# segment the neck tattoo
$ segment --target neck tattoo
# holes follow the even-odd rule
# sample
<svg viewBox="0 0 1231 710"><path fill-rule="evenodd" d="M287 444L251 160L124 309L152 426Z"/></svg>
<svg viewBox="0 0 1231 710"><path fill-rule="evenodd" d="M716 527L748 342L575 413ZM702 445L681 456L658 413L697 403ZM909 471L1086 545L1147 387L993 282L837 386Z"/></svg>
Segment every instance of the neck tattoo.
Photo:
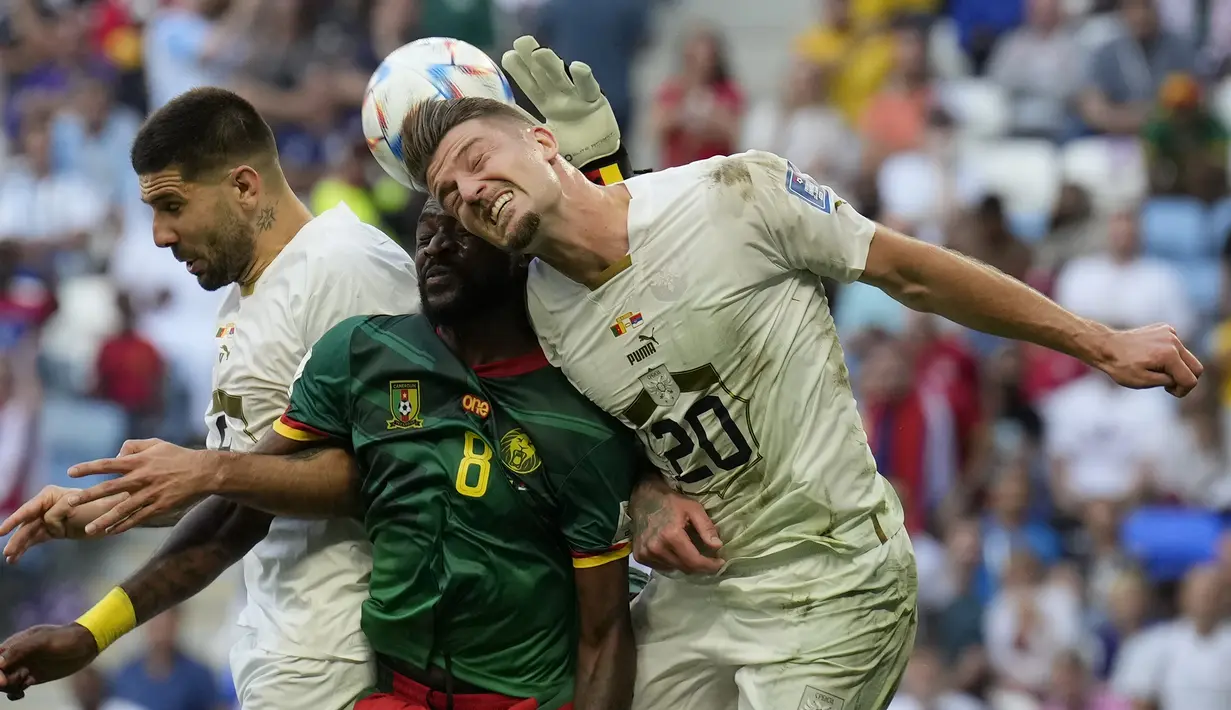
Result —
<svg viewBox="0 0 1231 710"><path fill-rule="evenodd" d="M275 212L277 204L274 204L263 207L257 217L255 226L258 232L265 232L272 228L276 220Z"/></svg>

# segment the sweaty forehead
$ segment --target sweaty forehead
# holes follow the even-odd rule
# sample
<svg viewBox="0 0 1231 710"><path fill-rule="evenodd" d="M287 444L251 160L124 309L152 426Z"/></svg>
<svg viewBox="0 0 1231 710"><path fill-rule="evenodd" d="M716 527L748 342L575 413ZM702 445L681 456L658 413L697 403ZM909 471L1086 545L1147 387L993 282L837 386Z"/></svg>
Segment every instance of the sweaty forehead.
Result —
<svg viewBox="0 0 1231 710"><path fill-rule="evenodd" d="M139 175L140 196L143 201L148 202L159 197L171 194L183 194L187 192L188 184L183 178L181 173L174 169L169 169L156 173Z"/></svg>

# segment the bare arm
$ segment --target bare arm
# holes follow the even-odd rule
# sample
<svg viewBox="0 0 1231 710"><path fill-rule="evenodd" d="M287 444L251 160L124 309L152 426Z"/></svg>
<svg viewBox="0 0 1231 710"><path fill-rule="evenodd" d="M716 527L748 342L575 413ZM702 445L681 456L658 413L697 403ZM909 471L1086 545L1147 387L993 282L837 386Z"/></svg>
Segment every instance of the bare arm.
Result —
<svg viewBox="0 0 1231 710"><path fill-rule="evenodd" d="M870 247L861 281L879 288L913 310L935 313L965 326L991 334L1035 343L1071 355L1093 365L1104 357L1105 342L1112 331L1108 327L1072 314L1030 287L989 266L954 252L931 245L878 225Z"/></svg>
<svg viewBox="0 0 1231 710"><path fill-rule="evenodd" d="M906 236L878 224L860 280L877 287L911 309L935 313L964 326L998 336L1031 342L1073 356L1111 376L1117 383L1130 388L1164 387L1175 396L1183 396L1194 388L1203 369L1201 363L1188 351L1170 326L1162 324L1121 332L1071 313L1028 286L980 262Z"/></svg>
<svg viewBox="0 0 1231 710"><path fill-rule="evenodd" d="M80 464L69 471L72 477L116 472L122 476L74 494L72 504L78 506L121 493L128 496L85 528L88 535L103 529L117 534L179 510L209 495L217 495L274 515L321 518L349 516L356 512L358 470L350 456L342 449L328 447L328 441L300 441L269 431L250 454L213 451L194 451L155 440L126 443L127 455Z"/></svg>
<svg viewBox="0 0 1231 710"><path fill-rule="evenodd" d="M272 516L218 497L211 497L196 507L176 525L166 543L139 569L120 585L132 602L138 625L194 596L210 584L225 570L238 561L267 534Z"/></svg>
<svg viewBox="0 0 1231 710"><path fill-rule="evenodd" d="M357 484L359 471L353 457L345 450L337 447L323 446L321 442L300 442L285 438L271 430L262 440L274 439L269 448L278 450L274 455L238 454L221 454L216 463L216 494L277 515L317 518L345 517L357 513L359 506Z"/></svg>
<svg viewBox="0 0 1231 710"><path fill-rule="evenodd" d="M626 710L631 704L636 665L635 647L628 601L628 557L595 567L575 569L580 627L575 699L577 710Z"/></svg>

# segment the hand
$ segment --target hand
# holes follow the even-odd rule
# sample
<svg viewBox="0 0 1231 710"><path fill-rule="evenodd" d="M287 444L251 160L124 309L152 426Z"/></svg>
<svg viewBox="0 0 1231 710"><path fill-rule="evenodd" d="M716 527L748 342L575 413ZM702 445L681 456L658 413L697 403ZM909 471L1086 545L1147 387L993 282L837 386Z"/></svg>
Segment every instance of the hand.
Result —
<svg viewBox="0 0 1231 710"><path fill-rule="evenodd" d="M712 555L723 545L715 527L701 505L693 499L671 490L658 475L637 483L630 501L630 513L633 523L634 557L643 564L660 571L677 570L692 574L716 574L723 566L723 560ZM711 554L707 555L700 551L702 547L709 547Z"/></svg>
<svg viewBox="0 0 1231 710"><path fill-rule="evenodd" d="M1135 389L1162 387L1169 393L1177 397L1183 397L1194 388L1203 371L1202 363L1183 345L1173 327L1163 324L1157 324L1136 329L1112 332L1108 337L1102 361L1095 365L1122 386Z"/></svg>
<svg viewBox="0 0 1231 710"><path fill-rule="evenodd" d="M71 494L66 500L71 506L79 506L117 494L124 494L125 498L85 527L88 536L99 533L118 534L194 504L210 494L213 479L208 456L214 452L187 449L155 439L126 441L117 458L98 460L77 465L69 469L68 476L75 478L91 475L116 473L123 476Z"/></svg>
<svg viewBox="0 0 1231 710"><path fill-rule="evenodd" d="M75 493L78 489L47 485L42 491L19 508L0 524L0 538L16 530L2 551L8 564L15 564L28 549L53 539L75 538L84 537L84 531L69 525L69 516L72 510L66 499L69 494Z"/></svg>
<svg viewBox="0 0 1231 710"><path fill-rule="evenodd" d="M564 61L550 49L544 48L531 36L523 36L514 41L514 49L504 53L501 64L544 117L547 125L556 136L561 153L574 166L581 167L617 152L620 146L620 130L608 100L602 94L589 66L581 62L573 62L566 73Z"/></svg>
<svg viewBox="0 0 1231 710"><path fill-rule="evenodd" d="M11 699L18 699L23 691L29 686L58 680L73 674L90 664L99 654L97 642L89 631L77 623L63 625L48 625L36 626L14 635L0 644L0 686Z"/></svg>

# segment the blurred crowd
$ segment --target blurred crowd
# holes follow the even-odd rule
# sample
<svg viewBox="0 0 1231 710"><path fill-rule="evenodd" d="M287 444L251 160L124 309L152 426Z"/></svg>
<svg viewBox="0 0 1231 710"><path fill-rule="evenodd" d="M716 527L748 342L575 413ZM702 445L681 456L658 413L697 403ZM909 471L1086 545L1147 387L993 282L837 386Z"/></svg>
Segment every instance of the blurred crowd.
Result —
<svg viewBox="0 0 1231 710"><path fill-rule="evenodd" d="M800 4L779 50L785 71L767 75L739 66L741 28L687 21L679 37L657 31L665 14L718 17L726 0L11 0L0 15L0 516L47 482L71 486L63 473L72 463L113 454L124 438L156 436L197 446L210 391L216 293L204 293L180 265L152 245L149 211L139 201L127 151L145 113L193 85L224 84L247 96L274 125L285 171L315 212L342 203L397 238L411 233L420 202L382 174L367 152L357 117L365 82L383 55L418 36L451 35L498 55L518 33L531 32L567 59L590 63L628 136L646 136L649 150L633 150L640 167L662 168L752 148L777 152L837 191L868 216L920 238L967 253L1035 286L1072 311L1120 328L1169 321L1208 365L1200 388L1180 402L1159 391L1123 391L1067 356L974 333L905 309L870 286L830 284L831 301L877 463L902 496L918 558L923 622L916 654L892 710L1227 710L1231 701L1231 539L1225 532L1231 489L1231 0L826 0ZM233 702L224 669L206 667L198 644L177 641L177 616L159 619L138 657L112 674L89 673L73 678L71 705L86 710L213 710ZM90 574L122 575L79 546L65 543L0 570L0 635L30 623L70 620L86 604L79 580ZM637 86L635 65L648 48L665 46L674 62L660 86Z"/></svg>

